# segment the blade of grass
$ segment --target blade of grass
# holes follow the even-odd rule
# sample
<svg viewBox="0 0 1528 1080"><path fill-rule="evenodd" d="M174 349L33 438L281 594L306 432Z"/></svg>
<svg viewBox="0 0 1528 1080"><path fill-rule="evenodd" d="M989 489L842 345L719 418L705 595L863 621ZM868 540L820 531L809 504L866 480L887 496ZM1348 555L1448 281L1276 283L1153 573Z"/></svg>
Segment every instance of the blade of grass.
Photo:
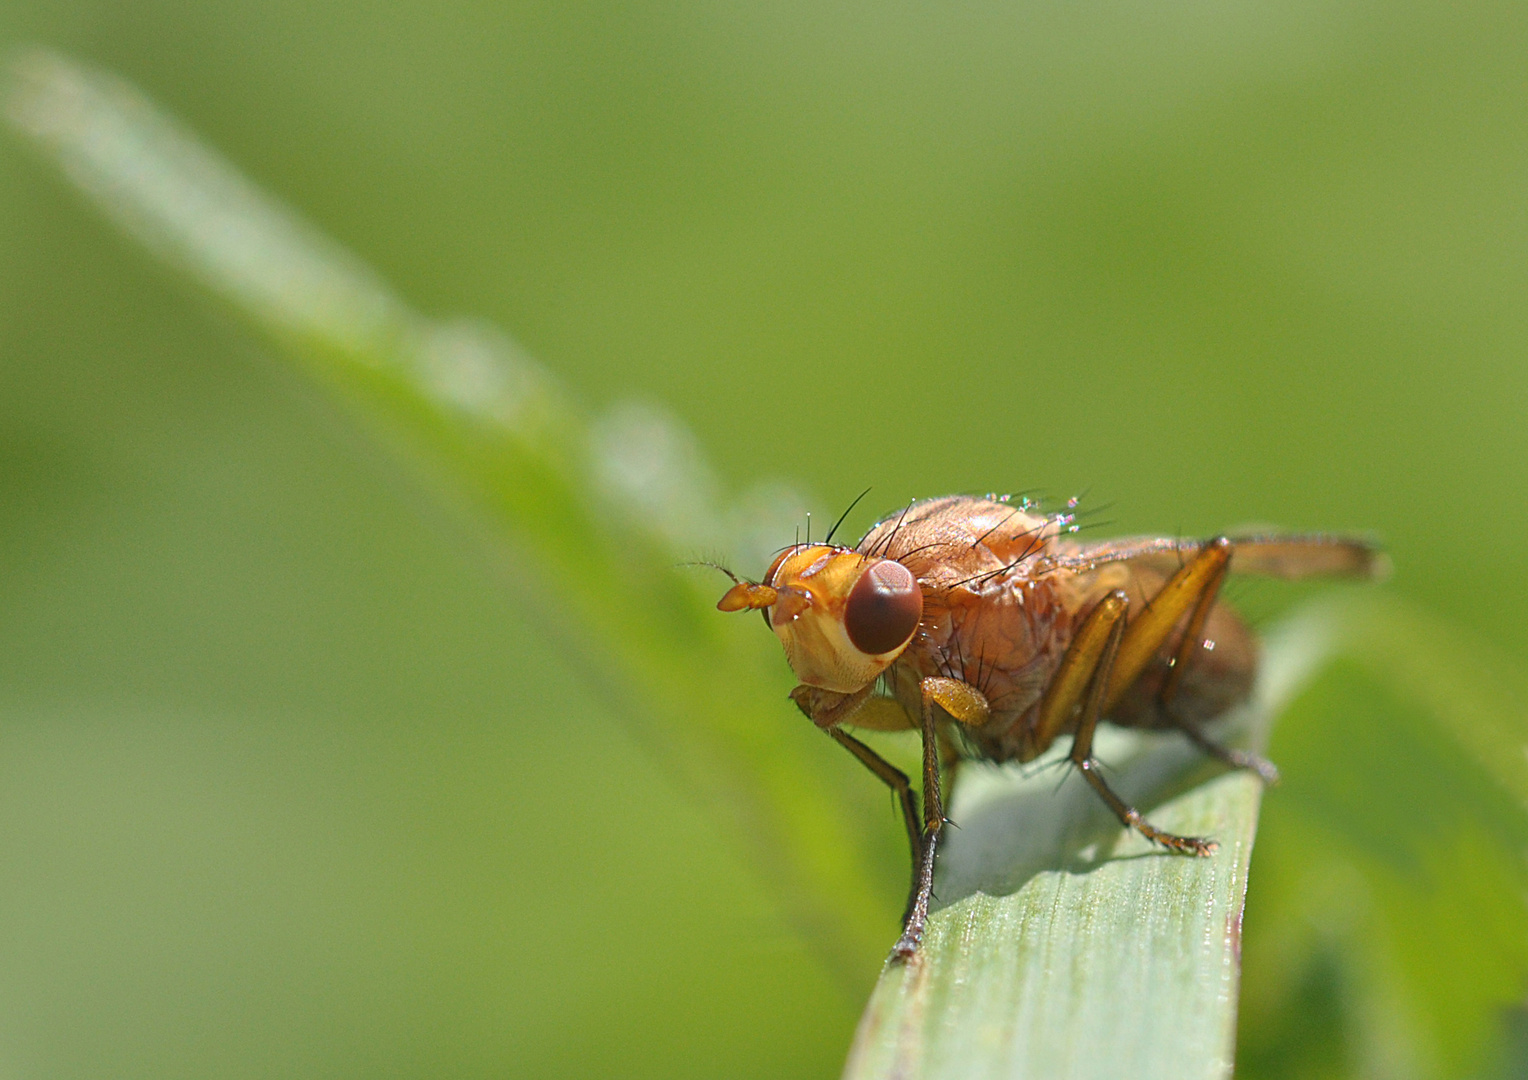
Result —
<svg viewBox="0 0 1528 1080"><path fill-rule="evenodd" d="M1058 787L1054 771L1042 767L1022 776L994 769L963 777L952 816L958 823L942 862L938 890L943 905L932 918L924 949L911 963L888 965L862 1019L846 1074L853 1080L887 1077L1188 1078L1227 1076L1233 1059L1242 907L1262 785L1247 774L1226 774L1202 784L1206 766L1181 741L1110 731L1098 752L1116 770L1119 790L1169 831L1214 837L1221 846L1212 858L1169 857L1119 827L1092 792L1072 775ZM1228 725L1259 741L1270 720L1324 659L1299 636L1276 630L1271 639L1254 704Z"/></svg>

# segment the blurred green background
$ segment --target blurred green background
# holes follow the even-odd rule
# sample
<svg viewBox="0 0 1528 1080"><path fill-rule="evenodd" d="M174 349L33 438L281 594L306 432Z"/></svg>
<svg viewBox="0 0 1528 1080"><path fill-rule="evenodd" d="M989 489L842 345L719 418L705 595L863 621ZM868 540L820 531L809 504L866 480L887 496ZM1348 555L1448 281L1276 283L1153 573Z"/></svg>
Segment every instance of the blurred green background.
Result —
<svg viewBox="0 0 1528 1080"><path fill-rule="evenodd" d="M661 402L695 430L729 488L779 476L802 482L831 510L874 485L857 525L908 498L964 490L1086 491L1115 531L1202 534L1246 522L1377 531L1395 556L1393 589L1518 665L1528 650L1528 503L1528 6L1331 3L425 4L11 2L0 9L0 45L45 44L122 74L363 259L425 312L494 321L596 409L630 398ZM544 633L542 614L491 583L478 552L409 476L237 323L106 225L18 138L0 146L0 1069L19 1076L491 1075L820 1076L836 1073L869 982L845 988L791 932L757 869L633 736L585 665ZM1471 1076L1507 1069L1528 956L1522 808L1473 782L1414 709L1362 673L1338 668L1302 699L1272 743L1288 782L1268 798L1251 885L1241 1057L1245 1076ZM1352 801L1343 782L1355 770L1378 777L1391 802ZM1287 602L1287 591L1241 585L1231 594L1260 614ZM898 827L888 810L884 850L894 879Z"/></svg>

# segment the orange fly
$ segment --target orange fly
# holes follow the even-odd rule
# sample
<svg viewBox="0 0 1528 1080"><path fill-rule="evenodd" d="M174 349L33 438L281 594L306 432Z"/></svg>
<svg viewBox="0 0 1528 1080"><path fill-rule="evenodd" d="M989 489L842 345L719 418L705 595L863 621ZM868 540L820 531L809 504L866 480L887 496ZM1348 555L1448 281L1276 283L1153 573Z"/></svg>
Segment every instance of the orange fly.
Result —
<svg viewBox="0 0 1528 1080"><path fill-rule="evenodd" d="M1064 733L1072 738L1070 760L1123 824L1173 852L1202 856L1215 851L1214 841L1158 830L1108 786L1091 751L1097 723L1180 731L1207 753L1272 780L1274 767L1254 754L1221 746L1204 735L1202 726L1249 696L1257 663L1257 645L1247 626L1216 597L1234 558L1236 570L1292 579L1318 575L1375 576L1384 559L1369 542L1351 537L1271 533L1200 540L1137 538L1082 544L1071 538L1075 514L1043 514L1029 501L953 496L916 503L874 525L855 547L799 542L778 555L761 582L736 581L717 605L721 611L762 610L800 683L790 695L801 710L891 788L899 800L913 853L913 882L904 928L892 955L906 958L917 950L927 920L937 844L944 824L941 763L958 753L995 762L1032 761ZM923 808L905 775L844 729L919 730L922 740Z"/></svg>

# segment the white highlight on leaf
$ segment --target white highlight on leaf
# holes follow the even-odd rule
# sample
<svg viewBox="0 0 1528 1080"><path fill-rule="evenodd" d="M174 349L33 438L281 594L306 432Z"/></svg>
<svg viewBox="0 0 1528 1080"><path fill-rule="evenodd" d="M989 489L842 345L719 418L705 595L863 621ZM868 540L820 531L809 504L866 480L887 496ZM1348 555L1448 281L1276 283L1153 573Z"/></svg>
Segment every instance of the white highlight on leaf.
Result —
<svg viewBox="0 0 1528 1080"><path fill-rule="evenodd" d="M439 399L476 418L514 430L530 431L546 427L564 409L554 379L509 337L489 323L477 320L454 320L429 325L414 344L413 358L420 381Z"/></svg>
<svg viewBox="0 0 1528 1080"><path fill-rule="evenodd" d="M713 547L724 539L717 511L717 481L692 432L668 411L650 403L626 402L618 404L594 423L590 441L593 475L601 494L634 516L648 531L677 549Z"/></svg>

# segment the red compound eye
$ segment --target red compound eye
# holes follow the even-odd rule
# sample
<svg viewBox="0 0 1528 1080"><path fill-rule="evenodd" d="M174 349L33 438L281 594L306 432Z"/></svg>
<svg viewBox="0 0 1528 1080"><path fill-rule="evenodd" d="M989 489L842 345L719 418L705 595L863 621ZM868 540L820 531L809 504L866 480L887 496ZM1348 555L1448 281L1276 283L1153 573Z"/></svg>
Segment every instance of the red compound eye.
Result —
<svg viewBox="0 0 1528 1080"><path fill-rule="evenodd" d="M904 645L913 635L921 619L923 600L921 590L912 572L894 560L882 560L871 566L860 578L850 593L845 608L845 629L852 644L863 653L877 655L888 653Z"/></svg>

